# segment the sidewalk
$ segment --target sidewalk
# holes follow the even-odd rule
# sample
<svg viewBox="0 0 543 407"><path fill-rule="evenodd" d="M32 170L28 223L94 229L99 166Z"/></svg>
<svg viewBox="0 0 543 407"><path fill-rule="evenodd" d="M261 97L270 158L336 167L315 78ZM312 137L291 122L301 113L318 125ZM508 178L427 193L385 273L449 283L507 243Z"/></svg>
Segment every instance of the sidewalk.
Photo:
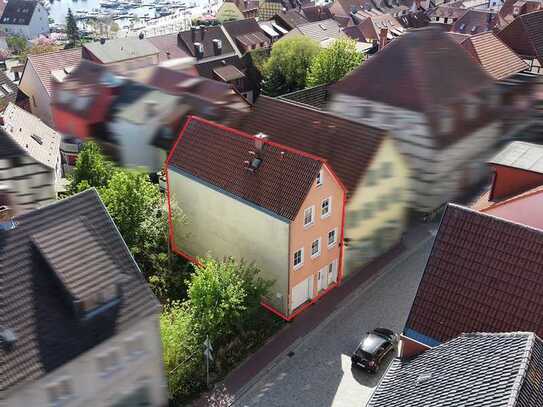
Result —
<svg viewBox="0 0 543 407"><path fill-rule="evenodd" d="M287 351L296 341L302 338L315 328L336 310L342 306L342 301L364 284L368 284L380 275L392 261L402 254L410 251L419 243L429 236L429 231L433 224L420 224L410 230L405 236L403 241L344 281L340 286L331 291L320 300L290 322L264 345L228 375L224 381L217 386L224 392L234 397L243 392L244 388L252 382L254 378L268 368L271 362L276 358ZM208 404L202 398L193 404L193 406L203 406Z"/></svg>

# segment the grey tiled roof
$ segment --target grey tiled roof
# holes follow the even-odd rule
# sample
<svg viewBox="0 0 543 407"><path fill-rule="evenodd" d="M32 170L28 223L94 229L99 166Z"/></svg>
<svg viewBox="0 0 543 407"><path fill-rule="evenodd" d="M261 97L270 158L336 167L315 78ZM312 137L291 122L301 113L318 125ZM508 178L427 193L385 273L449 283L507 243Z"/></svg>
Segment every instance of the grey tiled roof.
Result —
<svg viewBox="0 0 543 407"><path fill-rule="evenodd" d="M367 407L463 407L467 406L482 407L537 407L543 405L543 394L541 388L541 369L543 365L542 341L533 333L518 332L514 333L484 333L464 334L408 360L395 359L378 386Z"/></svg>
<svg viewBox="0 0 543 407"><path fill-rule="evenodd" d="M159 312L159 306L95 190L92 189L15 218L15 228L0 231L0 326L11 329L18 339L13 350L7 350L0 345L0 391L17 391L16 386L40 378L149 315ZM72 273L69 277L69 285L84 294L91 292L95 286L91 281L105 281L109 278L117 280L121 293L120 302L93 318L82 322L66 297L66 284L60 283L57 276ZM102 265L106 266L99 274L95 273ZM108 273L104 280L105 269Z"/></svg>
<svg viewBox="0 0 543 407"><path fill-rule="evenodd" d="M496 164L520 169L538 173L543 173L543 146L536 144L518 141L517 141L511 143L488 162L492 164Z"/></svg>

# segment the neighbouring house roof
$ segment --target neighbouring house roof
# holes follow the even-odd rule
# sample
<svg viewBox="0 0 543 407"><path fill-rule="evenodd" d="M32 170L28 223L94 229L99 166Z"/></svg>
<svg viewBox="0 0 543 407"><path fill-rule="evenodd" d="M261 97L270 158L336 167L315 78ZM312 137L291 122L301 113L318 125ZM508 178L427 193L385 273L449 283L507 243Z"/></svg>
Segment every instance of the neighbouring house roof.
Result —
<svg viewBox="0 0 543 407"><path fill-rule="evenodd" d="M363 34L361 29L360 24L357 25L349 26L342 29L343 33L348 37L358 42L367 42L371 41L367 39Z"/></svg>
<svg viewBox="0 0 543 407"><path fill-rule="evenodd" d="M160 312L160 305L146 283L117 229L95 190L91 189L12 219L14 228L0 228L0 262L2 266L0 273L3 283L0 287L0 296L3 300L0 326L12 330L17 339L12 351L0 346L0 391L10 390L28 381L35 381L83 354L97 345L140 321L145 317ZM98 274L102 282L113 279L120 290L121 300L102 312L107 318L91 318L82 323L75 311L75 300L68 306L69 287L79 287L77 292L84 296L93 292ZM68 270L66 260L71 264Z"/></svg>
<svg viewBox="0 0 543 407"><path fill-rule="evenodd" d="M214 74L221 80L225 82L228 82L243 78L246 76L238 69L232 65L226 65L224 66L219 66L213 69Z"/></svg>
<svg viewBox="0 0 543 407"><path fill-rule="evenodd" d="M26 72L26 65L31 64L48 94L51 95L53 86L52 87L53 76L52 72L56 71L57 72L64 71L67 76L75 66L78 65L82 58L82 48L73 48L75 49L61 50L43 54L33 55L29 55L25 67ZM24 70L21 81L22 82L24 78Z"/></svg>
<svg viewBox="0 0 543 407"><path fill-rule="evenodd" d="M38 118L25 110L20 108L13 103L9 103L4 112L3 117L4 125L2 126L4 133L2 137L9 137L19 146L20 150L42 164L46 166L54 169L57 163L60 152L61 135L49 127Z"/></svg>
<svg viewBox="0 0 543 407"><path fill-rule="evenodd" d="M464 8L457 7L445 6L442 5L428 10L428 16L433 17L446 18L457 19L463 16L468 10Z"/></svg>
<svg viewBox="0 0 543 407"><path fill-rule="evenodd" d="M471 35L489 31L491 30L495 23L496 14L490 11L474 10L470 9L454 22L450 31L471 34Z"/></svg>
<svg viewBox="0 0 543 407"><path fill-rule="evenodd" d="M284 7L281 1L273 0L265 0L260 3L258 11L259 20L271 20L274 16L282 11Z"/></svg>
<svg viewBox="0 0 543 407"><path fill-rule="evenodd" d="M540 0L531 0L527 1L511 0L505 0L498 13L497 20L497 27L503 29L507 24L511 23L514 19L520 15L539 10L543 7L543 2ZM518 16L514 14L515 8L518 12Z"/></svg>
<svg viewBox="0 0 543 407"><path fill-rule="evenodd" d="M317 109L325 110L329 99L328 85L326 84L304 89L290 93L280 96L280 99L284 99L304 105Z"/></svg>
<svg viewBox="0 0 543 407"><path fill-rule="evenodd" d="M308 37L320 43L321 42L330 38L337 38L346 37L338 23L332 19L309 23L298 26L285 35L283 38L292 38L300 35Z"/></svg>
<svg viewBox="0 0 543 407"><path fill-rule="evenodd" d="M472 36L462 36L463 38L456 36L457 41L461 44L464 49L469 52L490 76L497 80L506 79L528 68L528 66L522 59L492 32L486 32Z"/></svg>
<svg viewBox="0 0 543 407"><path fill-rule="evenodd" d="M229 56L235 53L234 46L226 36L221 26L211 26L207 27L194 27L190 30L179 32L178 37L180 41L184 46L184 50L192 56L196 57L194 45L197 42L203 45L203 59L211 57L216 57L214 53L213 42L214 39L219 39L222 43L222 54L225 57Z"/></svg>
<svg viewBox="0 0 543 407"><path fill-rule="evenodd" d="M490 164L500 165L519 169L543 174L543 146L535 144L519 141L515 141L510 144L489 161Z"/></svg>
<svg viewBox="0 0 543 407"><path fill-rule="evenodd" d="M250 49L265 47L270 45L270 40L257 22L255 18L249 18L249 19L227 22L223 24L225 30L236 43L236 45L244 47L240 51L247 51Z"/></svg>
<svg viewBox="0 0 543 407"><path fill-rule="evenodd" d="M307 21L312 22L320 21L333 18L332 14L329 7L320 5L307 5L302 7L302 11L303 15Z"/></svg>
<svg viewBox="0 0 543 407"><path fill-rule="evenodd" d="M108 39L102 44L100 41L83 44L83 49L89 52L103 64L106 64L160 54L160 50L150 41L146 39L141 39L133 37L126 37L128 38Z"/></svg>
<svg viewBox="0 0 543 407"><path fill-rule="evenodd" d="M240 120L236 127L250 134L264 133L273 141L322 157L328 162L347 189L351 193L355 191L371 163L386 136L385 131L365 125L327 113L282 100L264 96L260 96L252 112Z"/></svg>
<svg viewBox="0 0 543 407"><path fill-rule="evenodd" d="M169 165L247 202L265 209L289 220L294 220L307 194L323 164L323 160L318 157L297 151L289 147L265 141L259 154L256 137L195 117L191 117L170 155ZM254 171L248 168L255 157L260 159L261 163Z"/></svg>
<svg viewBox="0 0 543 407"><path fill-rule="evenodd" d="M404 34L404 28L396 18L387 14L380 14L382 15L364 18L357 26L361 32L366 41L373 40L379 40L380 30L383 28L387 28L387 38L391 40Z"/></svg>
<svg viewBox="0 0 543 407"><path fill-rule="evenodd" d="M17 85L12 82L7 76L4 72L0 72L0 110L2 110L6 107L8 103L15 103L17 97L18 89Z"/></svg>
<svg viewBox="0 0 543 407"><path fill-rule="evenodd" d="M172 95L157 89L146 86L138 83L131 82L126 84L122 87L119 95L112 105L112 116L114 120L119 119L138 124L143 124L162 116L166 113L170 112L177 106L181 105L181 100L179 96Z"/></svg>
<svg viewBox="0 0 543 407"><path fill-rule="evenodd" d="M543 230L543 218L540 213L543 207L543 186L539 186L525 192L498 202L490 202L484 207L478 210L482 212L517 223L523 224L535 228Z"/></svg>
<svg viewBox="0 0 543 407"><path fill-rule="evenodd" d="M289 30L291 30L300 25L308 23L309 21L298 8L294 8L296 9L283 10L276 14L275 18L279 23L279 24L283 26Z"/></svg>
<svg viewBox="0 0 543 407"><path fill-rule="evenodd" d="M539 317L543 311L543 286L541 276L543 268L543 231L505 220L456 205L449 204L446 208L404 330L406 335L428 345L433 346L451 339L465 332L489 332L534 331L540 336L543 332L543 320Z"/></svg>
<svg viewBox="0 0 543 407"><path fill-rule="evenodd" d="M349 16L353 11L355 12L359 10L372 11L377 11L389 14L395 15L413 8L414 0L336 0L330 7L332 14L337 15Z"/></svg>
<svg viewBox="0 0 543 407"><path fill-rule="evenodd" d="M509 333L470 333L461 335L408 360L395 359L377 387L367 407L435 406L446 407L468 406L517 407L535 407L543 404L543 391L537 378L543 367L543 345L541 339L532 332L513 332Z"/></svg>
<svg viewBox="0 0 543 407"><path fill-rule="evenodd" d="M172 59L184 58L190 55L178 46L178 37L176 33L172 33L153 37L148 37L147 40L159 50L159 61L161 62L166 61Z"/></svg>
<svg viewBox="0 0 543 407"><path fill-rule="evenodd" d="M38 3L37 1L21 0L8 0L10 1L6 4L0 19L0 24L19 25L28 25L30 22L35 9Z"/></svg>
<svg viewBox="0 0 543 407"><path fill-rule="evenodd" d="M496 35L517 53L522 56L528 56L537 58L541 62L543 62L543 30L540 29L543 27L543 10L522 15L516 18Z"/></svg>
<svg viewBox="0 0 543 407"><path fill-rule="evenodd" d="M480 91L494 87L494 80L469 55L462 47L447 34L439 29L430 27L411 31L392 41L381 51L329 88L331 93L348 95L427 114L433 124L437 122L438 108L448 106ZM453 134L439 135L436 141L442 146L447 145L463 136L460 131ZM448 80L443 81L444 75Z"/></svg>
<svg viewBox="0 0 543 407"><path fill-rule="evenodd" d="M216 79L214 76L214 69L228 65L236 67L239 71L243 72L245 71L245 67L242 61L239 56L235 55L230 55L223 58L210 59L206 61L199 63L195 66L197 71L200 76L211 79Z"/></svg>

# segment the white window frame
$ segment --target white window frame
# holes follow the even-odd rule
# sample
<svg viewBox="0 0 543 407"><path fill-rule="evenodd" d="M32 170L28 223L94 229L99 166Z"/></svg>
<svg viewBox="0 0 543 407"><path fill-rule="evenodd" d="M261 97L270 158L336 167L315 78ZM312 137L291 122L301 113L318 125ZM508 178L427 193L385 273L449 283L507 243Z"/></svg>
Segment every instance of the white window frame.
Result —
<svg viewBox="0 0 543 407"><path fill-rule="evenodd" d="M323 170L321 169L318 174L316 180L316 187L319 187L323 185Z"/></svg>
<svg viewBox="0 0 543 407"><path fill-rule="evenodd" d="M294 252L293 257L293 269L296 270L300 269L303 266L304 262L304 248L302 247ZM299 251L301 260L300 263L296 264L295 263L296 255Z"/></svg>
<svg viewBox="0 0 543 407"><path fill-rule="evenodd" d="M321 218L322 219L326 218L330 216L332 212L332 197L330 196L321 201L320 209L321 215L320 214ZM328 209L327 213L324 214L322 213L323 209L323 204L328 201Z"/></svg>
<svg viewBox="0 0 543 407"><path fill-rule="evenodd" d="M328 232L327 237L327 245L328 249L330 249L336 246L337 242L338 227L337 229L337 227ZM334 232L334 241L331 243L330 244L329 235L332 232Z"/></svg>
<svg viewBox="0 0 543 407"><path fill-rule="evenodd" d="M312 226L315 222L315 206L313 205L304 210L303 218L304 228L308 228ZM306 219L306 215L307 211L311 211L311 220L309 223L305 223Z"/></svg>
<svg viewBox="0 0 543 407"><path fill-rule="evenodd" d="M315 239L311 244L311 258L314 259L320 256L322 251L322 241L320 236L319 238ZM318 246L318 251L315 253L313 253L313 245L316 241Z"/></svg>

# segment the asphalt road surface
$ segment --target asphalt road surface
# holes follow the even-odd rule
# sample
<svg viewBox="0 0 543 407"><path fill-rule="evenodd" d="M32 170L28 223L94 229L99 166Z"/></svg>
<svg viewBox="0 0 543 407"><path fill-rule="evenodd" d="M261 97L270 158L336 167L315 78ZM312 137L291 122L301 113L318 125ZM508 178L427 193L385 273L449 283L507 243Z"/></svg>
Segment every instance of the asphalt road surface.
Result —
<svg viewBox="0 0 543 407"><path fill-rule="evenodd" d="M360 288L345 299L340 309L310 333L294 348L277 363L233 404L237 407L252 406L273 407L331 407L342 407L365 406L385 369L384 365L378 375L372 375L351 367L350 355L356 347L364 333L376 327L386 327L401 333L418 286L431 245L431 239L420 245L409 254L404 254L390 264L387 270L369 286Z"/></svg>

